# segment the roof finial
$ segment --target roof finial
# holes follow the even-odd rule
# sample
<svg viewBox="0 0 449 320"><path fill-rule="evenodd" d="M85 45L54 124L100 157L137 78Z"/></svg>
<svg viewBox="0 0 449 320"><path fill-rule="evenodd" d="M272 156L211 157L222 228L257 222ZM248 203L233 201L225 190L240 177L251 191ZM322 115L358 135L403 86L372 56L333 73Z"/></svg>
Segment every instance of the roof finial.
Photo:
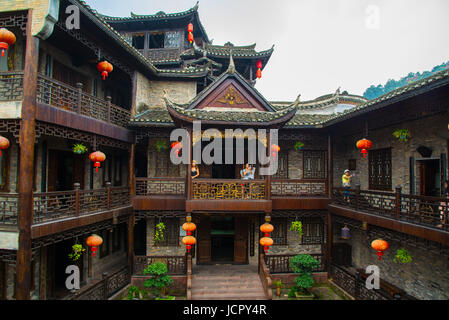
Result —
<svg viewBox="0 0 449 320"><path fill-rule="evenodd" d="M235 66L234 61L232 55L232 48L230 51L230 60L229 65L227 71L227 73L232 74L236 73L235 72Z"/></svg>
<svg viewBox="0 0 449 320"><path fill-rule="evenodd" d="M298 106L300 102L300 98L301 94L298 94L298 95L294 103L295 106Z"/></svg>

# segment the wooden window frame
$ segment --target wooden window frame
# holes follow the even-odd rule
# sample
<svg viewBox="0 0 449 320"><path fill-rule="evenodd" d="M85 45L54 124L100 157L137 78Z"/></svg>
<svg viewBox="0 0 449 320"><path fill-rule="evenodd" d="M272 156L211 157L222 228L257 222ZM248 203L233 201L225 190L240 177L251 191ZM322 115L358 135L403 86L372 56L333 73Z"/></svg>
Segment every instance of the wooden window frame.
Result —
<svg viewBox="0 0 449 320"><path fill-rule="evenodd" d="M288 149L281 149L281 150L279 153L278 161L280 164L281 160L284 164L284 171L282 171L282 172L278 170L275 175L274 174L273 179L288 179L289 177L289 164ZM279 164L278 166L278 169L280 168Z"/></svg>
<svg viewBox="0 0 449 320"><path fill-rule="evenodd" d="M392 149L390 146L389 148L385 148L373 150L368 151L368 186L370 190L388 191L392 191ZM372 162L376 161L376 157L383 152L385 154L382 160L383 161L385 160L385 156L389 160L385 162L381 162L381 171L384 176L383 178L387 179L387 182L383 184L378 184L374 183L373 179L374 174L372 170ZM375 175L377 181L383 177L380 175ZM389 164L388 169L385 169L385 164Z"/></svg>
<svg viewBox="0 0 449 320"><path fill-rule="evenodd" d="M308 180L320 180L327 179L328 172L327 171L326 154L327 152L323 150L304 150L303 153L303 165L302 169L303 173L303 179ZM305 169L306 163L306 159L310 158L314 159L313 158L313 157L308 157L309 153L310 155L312 153L318 153L322 154L322 158L318 158L322 160L322 165L323 169L322 172L322 176L310 175L311 176L306 175L306 171ZM316 160L317 158L318 157L314 157Z"/></svg>
<svg viewBox="0 0 449 320"><path fill-rule="evenodd" d="M274 229L272 233L271 232L271 237L273 240L275 245L288 245L287 230L288 219L287 218L279 217L275 217L277 218L272 218L271 223L274 227Z"/></svg>
<svg viewBox="0 0 449 320"><path fill-rule="evenodd" d="M324 222L320 219L303 219L302 222L303 227L302 244L306 245L319 244L323 244L324 242ZM313 228L310 226L317 226L318 234L316 235L310 235L310 230Z"/></svg>
<svg viewBox="0 0 449 320"><path fill-rule="evenodd" d="M103 239L103 243L100 247L99 253L100 257L100 259L104 258L110 255L111 251L109 247L110 238L110 231L108 230L102 230L101 235L101 236Z"/></svg>
<svg viewBox="0 0 449 320"><path fill-rule="evenodd" d="M2 179L4 183L0 185L0 192L10 192L10 161L11 155L10 148L3 150L2 151L2 155L0 159L1 163L1 170L0 174L2 175Z"/></svg>
<svg viewBox="0 0 449 320"><path fill-rule="evenodd" d="M180 166L178 165L173 165L170 160L170 149L167 150L159 152L156 153L155 166L155 177L158 178L176 177L180 177ZM160 167L160 163L157 158L159 155L159 158L162 153L164 157L167 157L162 161L166 163L164 163L164 167ZM170 174L173 173L174 171L174 174Z"/></svg>

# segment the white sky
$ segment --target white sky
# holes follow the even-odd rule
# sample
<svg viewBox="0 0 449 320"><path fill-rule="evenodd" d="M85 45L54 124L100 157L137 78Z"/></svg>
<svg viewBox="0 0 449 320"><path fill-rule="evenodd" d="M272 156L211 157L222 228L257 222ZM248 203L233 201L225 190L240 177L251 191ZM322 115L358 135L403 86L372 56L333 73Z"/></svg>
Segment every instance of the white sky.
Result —
<svg viewBox="0 0 449 320"><path fill-rule="evenodd" d="M372 84L383 84L390 78L397 79L411 72L424 71L449 60L449 1L444 0L201 0L199 4L200 19L209 37L216 44L221 45L230 40L235 46L257 43L256 50L261 51L275 45L275 50L256 87L270 101L293 101L300 92L303 101L334 92L339 86L350 93L362 95L365 89ZM159 11L168 13L184 11L194 6L197 0L167 0L163 1L137 0L87 0L88 4L103 14L115 16L129 16L130 11L139 14L153 14ZM376 20L376 10L379 14Z"/></svg>

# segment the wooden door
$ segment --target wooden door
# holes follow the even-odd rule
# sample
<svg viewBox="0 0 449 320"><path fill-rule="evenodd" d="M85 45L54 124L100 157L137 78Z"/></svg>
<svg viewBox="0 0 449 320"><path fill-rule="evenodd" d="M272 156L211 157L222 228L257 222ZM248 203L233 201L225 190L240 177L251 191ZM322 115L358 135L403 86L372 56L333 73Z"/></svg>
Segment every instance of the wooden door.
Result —
<svg viewBox="0 0 449 320"><path fill-rule="evenodd" d="M72 185L75 183L80 183L81 189L84 189L84 187L85 165L84 156L80 155L74 155L73 164L73 178Z"/></svg>
<svg viewBox="0 0 449 320"><path fill-rule="evenodd" d="M197 264L207 264L211 262L211 235L210 237L211 229L211 220L209 216L202 216L198 225L197 232Z"/></svg>
<svg viewBox="0 0 449 320"><path fill-rule="evenodd" d="M247 217L235 217L235 227L234 250L234 263L239 264L248 264L248 229L249 223Z"/></svg>
<svg viewBox="0 0 449 320"><path fill-rule="evenodd" d="M48 186L47 191L49 192L56 191L57 179L59 168L60 161L59 160L59 155L57 150L49 150L48 172Z"/></svg>

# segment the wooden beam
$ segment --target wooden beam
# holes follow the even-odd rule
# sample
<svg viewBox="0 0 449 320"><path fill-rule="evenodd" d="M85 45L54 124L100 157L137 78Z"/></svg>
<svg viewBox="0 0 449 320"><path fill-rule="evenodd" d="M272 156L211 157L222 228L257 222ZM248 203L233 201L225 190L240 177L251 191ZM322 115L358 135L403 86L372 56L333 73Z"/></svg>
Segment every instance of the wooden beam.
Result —
<svg viewBox="0 0 449 320"><path fill-rule="evenodd" d="M332 198L333 182L333 148L332 143L333 145L333 140L331 134L329 134L328 137L328 194L329 198Z"/></svg>
<svg viewBox="0 0 449 320"><path fill-rule="evenodd" d="M132 144L130 150L129 150L128 179L128 185L130 189L130 193L131 199L135 194L135 170L134 166L135 160L135 144Z"/></svg>
<svg viewBox="0 0 449 320"><path fill-rule="evenodd" d="M46 298L47 279L46 275L47 273L47 247L42 247L40 250L40 257L39 286L39 299L41 300L45 300Z"/></svg>
<svg viewBox="0 0 449 320"><path fill-rule="evenodd" d="M330 212L328 212L326 218L327 235L326 244L327 248L326 253L326 262L328 277L332 276L331 275L331 271L332 253L333 236L332 229L332 217Z"/></svg>
<svg viewBox="0 0 449 320"><path fill-rule="evenodd" d="M31 288L32 254L31 227L33 219L33 183L35 128L37 82L39 47L39 39L32 36L32 8L28 12L26 31L26 40L25 61L23 89L22 118L20 128L20 153L18 197L18 211L19 245L16 261L16 300L29 300Z"/></svg>
<svg viewBox="0 0 449 320"><path fill-rule="evenodd" d="M128 223L128 265L130 274L133 274L133 270L134 252L134 230L135 218L134 214L133 214L129 216Z"/></svg>

